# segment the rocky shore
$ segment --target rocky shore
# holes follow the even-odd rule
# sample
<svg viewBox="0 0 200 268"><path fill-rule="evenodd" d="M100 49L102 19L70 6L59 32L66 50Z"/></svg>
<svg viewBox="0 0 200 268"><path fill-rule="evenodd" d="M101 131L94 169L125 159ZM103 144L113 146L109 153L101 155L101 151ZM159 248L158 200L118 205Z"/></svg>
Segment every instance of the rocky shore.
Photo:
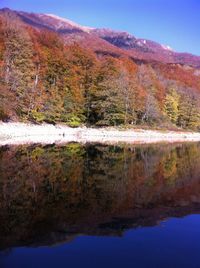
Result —
<svg viewBox="0 0 200 268"><path fill-rule="evenodd" d="M84 143L88 142L111 143L116 143L120 142L125 143L150 143L167 142L171 143L176 142L196 142L200 141L200 133L192 132L161 131L155 130L132 129L122 130L117 129L113 128L98 128L100 129L82 127L78 128L71 128L64 125L53 125L45 124L39 125L19 123L0 123L0 145L12 145L25 144L40 143L45 144L75 142L79 142Z"/></svg>

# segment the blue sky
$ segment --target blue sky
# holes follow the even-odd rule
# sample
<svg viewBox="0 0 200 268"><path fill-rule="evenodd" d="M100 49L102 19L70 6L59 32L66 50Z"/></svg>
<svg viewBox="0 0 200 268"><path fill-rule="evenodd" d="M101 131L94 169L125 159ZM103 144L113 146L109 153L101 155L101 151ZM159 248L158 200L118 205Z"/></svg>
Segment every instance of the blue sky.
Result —
<svg viewBox="0 0 200 268"><path fill-rule="evenodd" d="M0 0L0 8L4 7L8 7L12 9L45 13L52 13L72 20L83 25L102 28L109 28L126 31L138 37L153 40L163 44L171 46L174 50L182 52L190 52L194 54L200 55L200 0Z"/></svg>

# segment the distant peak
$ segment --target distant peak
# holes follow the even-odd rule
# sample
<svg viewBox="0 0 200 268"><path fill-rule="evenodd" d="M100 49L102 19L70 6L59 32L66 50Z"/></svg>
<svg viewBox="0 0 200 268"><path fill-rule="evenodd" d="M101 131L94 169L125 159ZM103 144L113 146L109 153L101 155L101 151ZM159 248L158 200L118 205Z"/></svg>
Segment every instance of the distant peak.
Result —
<svg viewBox="0 0 200 268"><path fill-rule="evenodd" d="M0 8L0 12L3 13L11 13L16 12L6 7L1 9Z"/></svg>
<svg viewBox="0 0 200 268"><path fill-rule="evenodd" d="M43 14L45 15L61 22L69 24L73 27L79 28L80 29L85 32L89 32L88 33L92 30L93 30L93 28L85 26L80 25L68 19L60 17L56 15L52 14Z"/></svg>
<svg viewBox="0 0 200 268"><path fill-rule="evenodd" d="M12 10L6 7L1 9L0 10L3 11L10 11Z"/></svg>

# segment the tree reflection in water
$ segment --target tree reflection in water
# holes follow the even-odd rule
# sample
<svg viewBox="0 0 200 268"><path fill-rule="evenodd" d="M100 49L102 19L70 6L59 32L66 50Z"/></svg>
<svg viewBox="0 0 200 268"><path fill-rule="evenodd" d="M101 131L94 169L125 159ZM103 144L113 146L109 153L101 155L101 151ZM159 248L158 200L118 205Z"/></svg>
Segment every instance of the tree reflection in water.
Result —
<svg viewBox="0 0 200 268"><path fill-rule="evenodd" d="M78 234L101 235L122 235L124 230L141 226L155 225L166 217L181 216L200 211L200 144L152 145L145 146L137 145L124 145L112 146L71 143L64 146L51 145L47 146L36 145L32 146L0 147L0 216L1 220L0 231L0 248L4 249L15 246L26 245L48 245L70 241Z"/></svg>

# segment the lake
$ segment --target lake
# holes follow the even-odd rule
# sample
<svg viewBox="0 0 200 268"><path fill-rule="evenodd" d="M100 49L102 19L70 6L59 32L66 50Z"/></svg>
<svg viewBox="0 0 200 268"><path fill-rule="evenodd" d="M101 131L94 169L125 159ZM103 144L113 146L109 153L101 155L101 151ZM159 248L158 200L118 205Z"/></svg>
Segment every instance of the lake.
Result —
<svg viewBox="0 0 200 268"><path fill-rule="evenodd" d="M79 267L134 267L139 268L174 267L200 267L200 143L141 145L110 145L69 143L64 145L38 145L6 146L0 147L0 267L6 268Z"/></svg>

